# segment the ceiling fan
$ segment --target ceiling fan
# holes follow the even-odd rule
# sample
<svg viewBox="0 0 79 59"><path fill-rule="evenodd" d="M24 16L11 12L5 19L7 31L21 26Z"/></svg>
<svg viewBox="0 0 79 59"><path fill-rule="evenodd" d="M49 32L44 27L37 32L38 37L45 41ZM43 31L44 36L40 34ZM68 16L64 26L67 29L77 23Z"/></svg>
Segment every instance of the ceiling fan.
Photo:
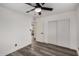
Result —
<svg viewBox="0 0 79 59"><path fill-rule="evenodd" d="M54 8L44 7L42 6L46 3L35 3L35 5L34 5L31 3L24 3L33 7L34 7L34 8L26 12L27 13L31 12L32 11L36 11L40 16L41 14L41 10L43 10L52 11L53 9Z"/></svg>

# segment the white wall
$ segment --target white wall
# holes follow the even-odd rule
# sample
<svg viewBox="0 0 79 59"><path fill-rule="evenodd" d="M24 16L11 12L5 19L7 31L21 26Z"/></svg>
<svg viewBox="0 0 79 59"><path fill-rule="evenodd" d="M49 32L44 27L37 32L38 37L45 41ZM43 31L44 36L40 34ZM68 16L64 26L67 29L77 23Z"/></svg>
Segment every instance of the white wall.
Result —
<svg viewBox="0 0 79 59"><path fill-rule="evenodd" d="M32 28L31 25L32 19L33 18L27 15L18 13L19 12L12 11L8 9L1 7L0 8L0 55L6 55L17 50L18 49L26 46L30 44L31 44L31 32L28 30ZM17 47L15 47L15 44L17 44Z"/></svg>
<svg viewBox="0 0 79 59"><path fill-rule="evenodd" d="M79 49L79 6L76 12L77 16L77 32L78 30L77 35L77 45Z"/></svg>
<svg viewBox="0 0 79 59"><path fill-rule="evenodd" d="M37 40L37 41L44 42L48 43L47 42L48 38L48 21L62 20L66 19L65 20L67 19L68 20L69 18L70 22L70 43L68 48L75 49L77 49L77 21L75 15L76 14L75 11L68 11L70 12L65 12L60 14L54 15L43 17L37 19L37 28L35 29L39 30L37 32L37 38L36 36ZM41 34L41 32L44 32L44 34ZM60 44L55 44L58 45ZM65 46L64 45L64 47L65 47Z"/></svg>

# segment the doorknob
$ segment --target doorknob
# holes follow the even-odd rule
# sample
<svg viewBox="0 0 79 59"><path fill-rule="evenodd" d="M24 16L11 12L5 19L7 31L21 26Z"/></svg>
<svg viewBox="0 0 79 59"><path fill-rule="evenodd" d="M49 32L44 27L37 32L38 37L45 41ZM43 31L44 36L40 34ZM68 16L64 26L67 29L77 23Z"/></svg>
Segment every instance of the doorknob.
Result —
<svg viewBox="0 0 79 59"><path fill-rule="evenodd" d="M44 34L42 31L41 34Z"/></svg>

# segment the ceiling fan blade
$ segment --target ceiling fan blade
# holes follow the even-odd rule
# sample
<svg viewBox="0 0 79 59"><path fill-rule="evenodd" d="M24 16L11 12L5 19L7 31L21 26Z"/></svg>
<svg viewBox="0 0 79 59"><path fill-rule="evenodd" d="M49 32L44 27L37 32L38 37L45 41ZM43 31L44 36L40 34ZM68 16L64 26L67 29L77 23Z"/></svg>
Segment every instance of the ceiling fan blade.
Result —
<svg viewBox="0 0 79 59"><path fill-rule="evenodd" d="M33 7L36 7L34 6L30 3L24 3Z"/></svg>
<svg viewBox="0 0 79 59"><path fill-rule="evenodd" d="M34 9L36 8L32 9L26 12L27 13L32 12L30 11L36 10Z"/></svg>
<svg viewBox="0 0 79 59"><path fill-rule="evenodd" d="M37 3L35 4L39 7L43 7L39 4L41 3Z"/></svg>
<svg viewBox="0 0 79 59"><path fill-rule="evenodd" d="M41 3L43 5L46 3Z"/></svg>
<svg viewBox="0 0 79 59"><path fill-rule="evenodd" d="M41 12L37 13L40 15L41 15Z"/></svg>
<svg viewBox="0 0 79 59"><path fill-rule="evenodd" d="M41 9L46 10L52 11L53 9L54 8L42 7L41 8Z"/></svg>

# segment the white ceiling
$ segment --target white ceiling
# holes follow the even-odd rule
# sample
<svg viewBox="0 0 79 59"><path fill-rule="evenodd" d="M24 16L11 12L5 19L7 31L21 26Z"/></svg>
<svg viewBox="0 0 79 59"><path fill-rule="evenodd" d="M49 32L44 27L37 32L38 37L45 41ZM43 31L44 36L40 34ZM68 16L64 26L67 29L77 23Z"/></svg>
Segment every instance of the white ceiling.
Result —
<svg viewBox="0 0 79 59"><path fill-rule="evenodd" d="M50 12L51 11L42 11L42 15L49 15L53 13L54 14L68 11L76 9L76 5L77 7L78 3L47 3L45 4L44 5L44 6L54 8L54 10ZM28 13L25 12L27 11L34 8L35 7L32 7L26 4L22 3L0 3L0 6L2 6L10 9L18 12L27 14ZM36 15L38 14L34 11L33 11L29 13L28 14L29 15L31 15L32 16L36 14Z"/></svg>

